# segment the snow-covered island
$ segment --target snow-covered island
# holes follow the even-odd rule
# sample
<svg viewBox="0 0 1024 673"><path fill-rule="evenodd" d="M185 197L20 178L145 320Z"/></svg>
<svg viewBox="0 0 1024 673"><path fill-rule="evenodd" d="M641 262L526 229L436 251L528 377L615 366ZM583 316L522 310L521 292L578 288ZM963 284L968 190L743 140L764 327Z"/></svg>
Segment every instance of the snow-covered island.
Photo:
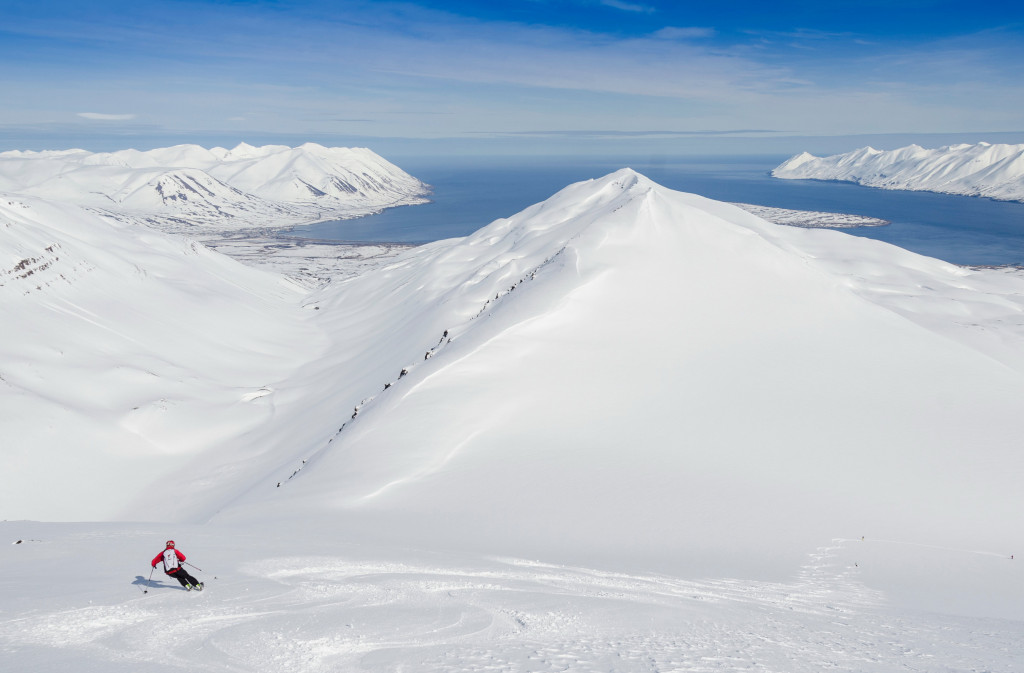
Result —
<svg viewBox="0 0 1024 673"><path fill-rule="evenodd" d="M0 657L4 670L203 671L539 671L770 670L774 671L1021 670L1024 615L1021 573L1024 454L1024 276L964 268L872 240L826 230L777 226L736 206L665 188L629 169L566 187L544 201L465 236L404 250L341 280L310 288L138 221L113 216L73 190L57 199L36 188L0 197L0 554ZM188 555L207 590L189 594L148 564L169 538Z"/></svg>
<svg viewBox="0 0 1024 673"><path fill-rule="evenodd" d="M888 152L865 147L852 152L825 157L817 157L805 152L790 158L772 171L774 177L785 179L806 179L848 181L867 186L886 189L924 191L973 196L980 196L1001 200L1024 201L1024 145L978 143L947 146L936 149L925 149L915 144Z"/></svg>

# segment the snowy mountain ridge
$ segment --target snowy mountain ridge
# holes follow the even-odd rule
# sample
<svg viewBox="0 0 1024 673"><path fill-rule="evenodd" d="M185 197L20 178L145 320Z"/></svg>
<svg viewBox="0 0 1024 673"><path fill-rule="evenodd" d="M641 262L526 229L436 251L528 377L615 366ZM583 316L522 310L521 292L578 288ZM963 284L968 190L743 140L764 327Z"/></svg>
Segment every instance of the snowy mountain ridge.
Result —
<svg viewBox="0 0 1024 673"><path fill-rule="evenodd" d="M928 150L915 144L887 152L866 147L848 153L819 158L806 152L794 156L771 171L774 177L787 179L841 180L884 189L927 191L973 196L980 196L1002 200L1024 201L1024 145L978 143L954 145Z"/></svg>
<svg viewBox="0 0 1024 673"><path fill-rule="evenodd" d="M901 517L917 520L915 536L935 524L944 505L927 496L944 477L903 472L899 486L851 496L878 466L895 460L924 465L934 449L971 471L956 455L965 433L1003 433L1019 423L1004 393L1021 387L1022 302L996 287L1022 287L1020 278L972 272L871 241L775 227L732 206L664 189L629 170L566 188L548 200L461 240L424 246L391 267L351 280L343 292L322 291L320 320L349 328L347 349L333 349L315 366L364 384L370 394L353 400L320 440L298 450L280 473L282 485L256 488L219 516L230 521L271 518L276 507L313 513L331 511L353 528L398 531L406 541L431 536L500 550L512 539L518 549L594 549L610 536L635 557L648 550L684 556L688 544L671 532L674 526L700 538L704 546L771 545L763 531L780 536L787 520L802 521L796 537L859 519L877 508L879 491L900 502ZM966 385L974 391L992 425L939 410ZM723 474L740 464L784 479L786 496L771 481L721 480L710 490L700 474ZM373 370L382 333L397 356L390 369ZM925 430L929 438L926 452L890 439ZM998 335L960 325L966 310L974 325L1002 323ZM852 408L887 419L882 423L851 423ZM304 408L303 414L329 414L336 398ZM814 495L822 482L832 484L845 497ZM753 515L758 502L776 502L775 512ZM478 509L504 522L499 531L478 516ZM440 532L429 521L440 516L454 532ZM732 427L733 413L758 423ZM820 507L816 515L804 510L812 496ZM710 521L699 514L710 508L720 513ZM633 526L644 515L649 519L639 533ZM731 403L738 382L741 402Z"/></svg>
<svg viewBox="0 0 1024 673"><path fill-rule="evenodd" d="M12 151L0 153L0 192L22 194L74 203L103 212L144 219L165 229L184 231L207 228L229 229L292 224L326 218L345 218L368 214L388 207L426 202L427 186L366 148L328 148L310 142L295 148L271 145L256 148L243 143L232 149L183 145L146 151L130 150L97 154L82 150L42 151Z"/></svg>

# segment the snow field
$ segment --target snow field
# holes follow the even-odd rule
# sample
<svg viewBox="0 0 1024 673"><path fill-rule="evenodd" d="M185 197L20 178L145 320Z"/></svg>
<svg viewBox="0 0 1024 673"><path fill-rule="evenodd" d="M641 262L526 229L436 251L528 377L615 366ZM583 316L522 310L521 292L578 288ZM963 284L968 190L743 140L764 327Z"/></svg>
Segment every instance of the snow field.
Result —
<svg viewBox="0 0 1024 673"><path fill-rule="evenodd" d="M205 526L179 530L179 546L207 572L192 571L208 586L203 593L187 593L158 570L150 584L143 573L132 583L130 568L144 568L162 536L137 526L3 523L0 530L38 539L2 548L4 608L0 616L0 657L11 670L57 671L73 665L75 670L232 671L561 671L914 671L1013 670L1022 660L1016 644L1023 634L1021 622L900 611L887 603L884 592L866 587L863 576L900 553L901 544L837 539L808 554L789 582L761 582L726 578L707 580L593 569L517 559L456 556L423 550L375 549L325 538L306 544L311 554L279 554L302 544L304 537L270 540L254 532ZM929 550L941 565L971 557L984 559L971 570L1012 562L954 551ZM77 567L74 560L99 553L110 561ZM40 563L53 573L29 572Z"/></svg>

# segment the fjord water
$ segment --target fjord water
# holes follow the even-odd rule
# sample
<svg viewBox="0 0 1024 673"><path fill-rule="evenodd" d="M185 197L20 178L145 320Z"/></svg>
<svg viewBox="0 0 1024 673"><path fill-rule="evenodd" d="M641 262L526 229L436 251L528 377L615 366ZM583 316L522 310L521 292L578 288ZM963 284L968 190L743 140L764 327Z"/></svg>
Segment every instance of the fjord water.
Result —
<svg viewBox="0 0 1024 673"><path fill-rule="evenodd" d="M1024 204L934 193L880 190L850 183L773 179L768 172L788 157L774 155L672 158L572 159L504 158L471 159L397 160L404 169L433 186L432 204L391 209L372 216L348 220L322 222L295 228L291 233L299 237L352 242L422 243L467 235L498 218L510 216L577 181L603 176L626 165L671 189L695 193L718 200L793 209L857 214L889 220L892 225L844 230L848 234L882 240L925 255L964 265L1024 265Z"/></svg>

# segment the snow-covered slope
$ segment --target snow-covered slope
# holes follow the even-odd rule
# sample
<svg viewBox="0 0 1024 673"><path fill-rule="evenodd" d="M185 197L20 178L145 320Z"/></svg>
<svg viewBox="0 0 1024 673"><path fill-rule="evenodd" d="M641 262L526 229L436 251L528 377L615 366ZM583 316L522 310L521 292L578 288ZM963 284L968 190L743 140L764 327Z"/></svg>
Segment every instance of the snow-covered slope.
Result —
<svg viewBox="0 0 1024 673"><path fill-rule="evenodd" d="M1024 428L1017 406L1024 393L1023 284L1019 276L966 270L873 241L773 226L735 207L667 190L626 169L596 181L580 183L509 219L496 221L473 235L412 249L384 268L289 299L276 280L204 250L42 202L6 203L5 313L18 328L4 332L4 392L21 406L11 419L27 450L92 460L97 446L119 459L148 451L175 459L147 473L163 487L186 495L174 510L151 513L159 518L259 517L325 511L394 536L448 540L452 545L594 553L693 561L692 538L716 564L738 549L803 550L825 536L872 530L912 540L957 539L983 549L1007 543L1004 527L984 525L1019 506L1011 483L1022 459L1007 449ZM17 517L75 517L81 500L135 507L146 483L123 494L77 479L76 465L51 462L39 475L80 496L62 501L4 489Z"/></svg>
<svg viewBox="0 0 1024 673"><path fill-rule="evenodd" d="M608 557L679 568L727 567L741 554L780 560L833 536L871 536L1003 551L1024 541L1001 523L1023 504L1014 486L1024 461L1012 448L1024 428L1018 400L1024 399L1021 278L972 272L879 243L828 232L781 229L725 204L666 190L627 170L597 181L574 185L551 199L467 237L418 249L390 267L322 292L318 320L345 343L318 360L310 377L331 375L349 386L303 409L301 436L281 426L277 442L293 456L219 519L244 520L333 512L344 528L387 539L570 559ZM921 295L921 285L972 295L971 286L997 291L960 303L950 316L942 300ZM997 329L996 340L976 333Z"/></svg>
<svg viewBox="0 0 1024 673"><path fill-rule="evenodd" d="M305 325L300 304L304 290L278 276L251 269L189 241L105 219L73 206L26 198L0 198L0 305L4 322L0 334L0 433L6 438L0 456L0 508L4 518L101 519L114 517L134 495L153 495L146 490L154 476L178 469L206 450L227 451L231 441L268 420L271 413L263 396L271 394L273 385L324 345L320 332ZM179 504L167 506L155 501L135 515L142 518L173 516Z"/></svg>
<svg viewBox="0 0 1024 673"><path fill-rule="evenodd" d="M166 229L179 230L211 228L221 230L258 226L275 226L330 217L342 218L363 215L391 206L424 202L428 187L370 150L362 148L329 148L310 143L294 148L283 146L254 147L243 143L231 150L184 145L142 152L133 150L94 154L83 150L30 152L16 151L0 153L0 192L19 193L83 205L104 211L144 218Z"/></svg>
<svg viewBox="0 0 1024 673"><path fill-rule="evenodd" d="M0 467L1 518L114 520L105 524L0 523L13 544L0 547L0 656L17 670L298 670L714 670L1019 670L1024 597L1018 564L1024 541L1020 530L1024 380L1024 279L1018 274L967 269L838 232L777 227L734 206L665 189L626 169L564 189L550 199L466 237L406 250L386 266L306 292L186 242L42 201L5 199L2 205L0 391L4 442ZM172 536L200 568L208 591L189 597L144 565Z"/></svg>
<svg viewBox="0 0 1024 673"><path fill-rule="evenodd" d="M927 191L974 196L981 196L1003 200L1024 200L1024 145L978 143L948 146L936 149L925 149L915 145L889 151L882 151L867 147L843 154L820 158L804 152L791 158L772 171L774 177L786 179L808 179L849 181L868 186L889 189Z"/></svg>

